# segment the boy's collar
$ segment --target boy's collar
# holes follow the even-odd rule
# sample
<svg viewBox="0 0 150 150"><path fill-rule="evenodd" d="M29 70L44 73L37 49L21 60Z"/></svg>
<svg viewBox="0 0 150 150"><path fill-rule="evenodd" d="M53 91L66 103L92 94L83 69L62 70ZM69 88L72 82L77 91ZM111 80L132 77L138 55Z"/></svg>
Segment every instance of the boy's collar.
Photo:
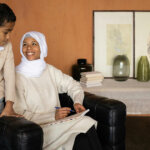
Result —
<svg viewBox="0 0 150 150"><path fill-rule="evenodd" d="M4 49L4 47L2 46L0 46L0 51Z"/></svg>

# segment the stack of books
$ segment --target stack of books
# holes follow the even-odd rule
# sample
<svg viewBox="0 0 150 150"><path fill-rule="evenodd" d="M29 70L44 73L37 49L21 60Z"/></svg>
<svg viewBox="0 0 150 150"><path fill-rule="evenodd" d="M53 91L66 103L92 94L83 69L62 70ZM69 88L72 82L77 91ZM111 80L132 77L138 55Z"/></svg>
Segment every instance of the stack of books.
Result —
<svg viewBox="0 0 150 150"><path fill-rule="evenodd" d="M100 86L102 85L102 80L103 82L104 77L101 72L93 71L91 72L83 72L81 73L80 84L83 86L87 87Z"/></svg>

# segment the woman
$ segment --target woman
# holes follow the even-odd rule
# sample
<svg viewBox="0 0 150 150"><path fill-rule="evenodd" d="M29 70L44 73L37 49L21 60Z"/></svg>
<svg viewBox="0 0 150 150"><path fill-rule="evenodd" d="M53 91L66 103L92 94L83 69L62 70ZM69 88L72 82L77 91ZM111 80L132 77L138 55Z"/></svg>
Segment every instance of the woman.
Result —
<svg viewBox="0 0 150 150"><path fill-rule="evenodd" d="M74 103L74 108L77 113L81 112L85 110L84 106L82 105L84 94L82 89L79 83L74 80L69 76L62 73L62 72L51 65L48 64L47 65L43 58L47 56L47 46L45 38L43 34L38 32L32 31L34 32L28 32L24 34L21 40L20 46L20 50L22 57L21 63L16 67L16 102L14 108L16 112L22 115L26 118L39 124L40 124L43 129L44 133L44 141L43 150L65 150L78 149L76 145L73 144L76 137L79 133L85 133L89 130L91 133L91 127L96 124L96 121L86 116L76 119L61 123L50 125L49 123L42 125L43 123L61 119L69 115L71 109L67 107L56 109L55 108L60 106L58 94L67 92L69 96L73 99Z"/></svg>

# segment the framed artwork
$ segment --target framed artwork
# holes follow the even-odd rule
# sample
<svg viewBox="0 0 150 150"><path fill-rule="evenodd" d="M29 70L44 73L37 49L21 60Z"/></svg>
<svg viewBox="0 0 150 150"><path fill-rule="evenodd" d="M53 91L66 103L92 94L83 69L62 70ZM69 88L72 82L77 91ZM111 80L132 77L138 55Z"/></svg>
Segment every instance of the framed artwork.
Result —
<svg viewBox="0 0 150 150"><path fill-rule="evenodd" d="M124 54L128 57L130 64L130 77L134 77L134 22L133 15L134 15L133 11L93 11L93 39L94 45L93 43L94 49L94 70L102 72L105 78L111 78L112 74L113 60L115 56Z"/></svg>
<svg viewBox="0 0 150 150"><path fill-rule="evenodd" d="M137 76L137 68L138 62L141 56L147 56L149 60L150 63L150 11L136 11L134 12L135 14L135 43L135 79Z"/></svg>

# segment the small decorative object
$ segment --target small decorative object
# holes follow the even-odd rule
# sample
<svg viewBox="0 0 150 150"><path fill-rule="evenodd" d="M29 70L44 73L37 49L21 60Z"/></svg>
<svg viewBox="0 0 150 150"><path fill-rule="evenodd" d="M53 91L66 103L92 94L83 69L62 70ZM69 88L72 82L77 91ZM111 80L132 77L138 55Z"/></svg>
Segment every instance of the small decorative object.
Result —
<svg viewBox="0 0 150 150"><path fill-rule="evenodd" d="M139 62L138 61L137 75L137 80L140 81L145 82L149 80L150 78L150 69L149 62L147 56L141 56Z"/></svg>
<svg viewBox="0 0 150 150"><path fill-rule="evenodd" d="M125 55L119 55L114 58L113 67L113 76L116 81L125 81L129 78L130 70L130 65L128 57Z"/></svg>
<svg viewBox="0 0 150 150"><path fill-rule="evenodd" d="M80 84L84 87L88 87L101 86L102 84L102 80L103 82L104 77L101 72L96 71L92 71L90 72L83 72L81 73Z"/></svg>
<svg viewBox="0 0 150 150"><path fill-rule="evenodd" d="M77 64L73 65L72 70L72 75L75 80L80 81L81 76L80 73L82 72L86 72L93 71L93 65L89 64L87 64L87 60L85 59L78 59L77 62Z"/></svg>

